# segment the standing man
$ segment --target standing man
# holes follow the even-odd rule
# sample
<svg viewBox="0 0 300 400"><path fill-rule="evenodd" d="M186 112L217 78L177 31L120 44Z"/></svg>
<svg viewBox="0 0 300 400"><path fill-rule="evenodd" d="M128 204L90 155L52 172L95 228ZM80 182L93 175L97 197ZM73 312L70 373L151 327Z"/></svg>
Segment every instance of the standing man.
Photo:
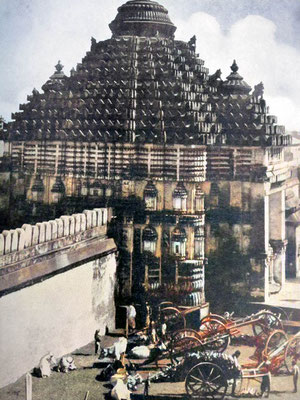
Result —
<svg viewBox="0 0 300 400"><path fill-rule="evenodd" d="M95 354L97 355L100 349L101 339L100 335L100 331L98 328L95 332L94 336L95 346Z"/></svg>
<svg viewBox="0 0 300 400"><path fill-rule="evenodd" d="M164 342L166 340L167 332L167 325L165 321L165 319L162 320L161 329L161 338Z"/></svg>
<svg viewBox="0 0 300 400"><path fill-rule="evenodd" d="M144 384L144 398L147 399L149 395L150 379L150 374L148 374L148 376Z"/></svg>
<svg viewBox="0 0 300 400"><path fill-rule="evenodd" d="M148 329L150 325L151 321L151 317L152 313L151 307L147 301L146 304L146 313L145 328L147 328Z"/></svg>
<svg viewBox="0 0 300 400"><path fill-rule="evenodd" d="M136 310L132 303L127 308L127 316L128 322L129 332L131 332L135 329L136 325L135 321L136 315Z"/></svg>
<svg viewBox="0 0 300 400"><path fill-rule="evenodd" d="M261 396L267 398L268 398L270 393L271 379L271 375L270 370L267 374L262 377L261 390Z"/></svg>
<svg viewBox="0 0 300 400"><path fill-rule="evenodd" d="M292 363L292 370L293 380L294 388L293 393L297 393L297 387L299 375L299 368L295 360L293 360Z"/></svg>

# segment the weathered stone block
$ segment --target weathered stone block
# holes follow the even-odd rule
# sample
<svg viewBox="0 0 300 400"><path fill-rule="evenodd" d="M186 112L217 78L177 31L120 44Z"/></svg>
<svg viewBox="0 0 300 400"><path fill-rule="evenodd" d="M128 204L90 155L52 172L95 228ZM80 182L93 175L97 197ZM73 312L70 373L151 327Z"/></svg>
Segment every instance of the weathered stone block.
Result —
<svg viewBox="0 0 300 400"><path fill-rule="evenodd" d="M81 230L81 214L74 214L73 216L75 220L75 232L76 234L80 232Z"/></svg>
<svg viewBox="0 0 300 400"><path fill-rule="evenodd" d="M18 250L19 238L19 232L16 230L12 230L10 231L11 233L11 239L12 237L11 244L11 252L14 252Z"/></svg>
<svg viewBox="0 0 300 400"><path fill-rule="evenodd" d="M19 237L18 250L19 251L23 250L25 247L26 234L24 230L22 229L17 229L18 233L19 233Z"/></svg>
<svg viewBox="0 0 300 400"><path fill-rule="evenodd" d="M27 248L32 246L32 240L33 226L28 224L24 224L22 227L25 233L25 244L24 242L25 248Z"/></svg>
<svg viewBox="0 0 300 400"><path fill-rule="evenodd" d="M60 218L63 222L63 236L69 236L70 228L70 217L68 216L61 216Z"/></svg>
<svg viewBox="0 0 300 400"><path fill-rule="evenodd" d="M107 209L103 209L102 214L102 225L106 225L107 223L107 215L108 217Z"/></svg>
<svg viewBox="0 0 300 400"><path fill-rule="evenodd" d="M34 246L38 244L39 242L39 226L36 225L32 227L32 246Z"/></svg>
<svg viewBox="0 0 300 400"><path fill-rule="evenodd" d="M3 235L4 234L0 234L0 256L4 254L5 246L5 239Z"/></svg>
<svg viewBox="0 0 300 400"><path fill-rule="evenodd" d="M63 237L64 233L64 224L62 220L63 219L57 219L55 220L57 223L57 238L59 238Z"/></svg>
<svg viewBox="0 0 300 400"><path fill-rule="evenodd" d="M81 224L80 222L81 230L82 232L86 231L87 227L87 219L85 214L80 214L80 218Z"/></svg>
<svg viewBox="0 0 300 400"><path fill-rule="evenodd" d="M92 210L91 212L92 224L92 228L97 226L97 214L95 210Z"/></svg>
<svg viewBox="0 0 300 400"><path fill-rule="evenodd" d="M84 210L84 212L83 212L86 216L86 229L91 229L92 225L92 214L91 210Z"/></svg>
<svg viewBox="0 0 300 400"><path fill-rule="evenodd" d="M53 240L57 239L57 221L52 220L54 221L49 221L49 222L51 226L51 240Z"/></svg>
<svg viewBox="0 0 300 400"><path fill-rule="evenodd" d="M9 254L11 251L11 232L9 231L3 231L2 233L5 239L4 252L4 254Z"/></svg>
<svg viewBox="0 0 300 400"><path fill-rule="evenodd" d="M39 230L39 234L38 243L44 243L45 241L45 227L44 223L37 223L36 226L37 226Z"/></svg>
<svg viewBox="0 0 300 400"><path fill-rule="evenodd" d="M51 241L52 237L52 228L50 223L49 221L44 223L45 229L45 241Z"/></svg>
<svg viewBox="0 0 300 400"><path fill-rule="evenodd" d="M70 216L69 219L69 235L74 235L75 233L75 220L74 216Z"/></svg>
<svg viewBox="0 0 300 400"><path fill-rule="evenodd" d="M97 214L97 226L101 226L102 224L102 209L100 208L98 209L94 209L94 210Z"/></svg>

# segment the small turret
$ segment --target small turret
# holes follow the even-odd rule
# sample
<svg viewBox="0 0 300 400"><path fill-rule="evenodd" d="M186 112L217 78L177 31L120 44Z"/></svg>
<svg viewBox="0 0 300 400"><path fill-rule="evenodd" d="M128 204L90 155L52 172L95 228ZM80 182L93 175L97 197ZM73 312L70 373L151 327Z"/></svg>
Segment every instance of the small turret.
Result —
<svg viewBox="0 0 300 400"><path fill-rule="evenodd" d="M62 65L60 59L57 64L55 66L55 70L54 74L51 75L49 80L42 86L42 88L45 92L51 90L59 90L63 85L66 78L66 76L63 71L64 66Z"/></svg>
<svg viewBox="0 0 300 400"><path fill-rule="evenodd" d="M232 65L231 68L232 72L231 73L227 78L227 80L223 82L222 87L222 91L227 94L235 94L248 95L252 89L243 79L243 78L238 72L239 68L236 62L236 60L234 60Z"/></svg>

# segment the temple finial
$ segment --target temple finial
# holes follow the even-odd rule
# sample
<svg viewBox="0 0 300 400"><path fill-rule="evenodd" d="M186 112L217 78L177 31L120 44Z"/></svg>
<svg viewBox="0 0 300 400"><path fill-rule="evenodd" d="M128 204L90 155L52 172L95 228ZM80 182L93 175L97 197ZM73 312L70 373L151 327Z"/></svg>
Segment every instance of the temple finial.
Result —
<svg viewBox="0 0 300 400"><path fill-rule="evenodd" d="M196 47L196 36L194 35L189 41L188 43L190 47L190 48L195 49Z"/></svg>
<svg viewBox="0 0 300 400"><path fill-rule="evenodd" d="M63 71L64 66L62 65L60 59L57 64L56 63L55 68L57 73L61 73L62 69Z"/></svg>
<svg viewBox="0 0 300 400"><path fill-rule="evenodd" d="M93 37L91 37L91 49L92 51L96 48L97 42L95 38Z"/></svg>
<svg viewBox="0 0 300 400"><path fill-rule="evenodd" d="M232 72L236 73L239 69L238 64L237 66L236 60L234 60L232 65L231 68Z"/></svg>

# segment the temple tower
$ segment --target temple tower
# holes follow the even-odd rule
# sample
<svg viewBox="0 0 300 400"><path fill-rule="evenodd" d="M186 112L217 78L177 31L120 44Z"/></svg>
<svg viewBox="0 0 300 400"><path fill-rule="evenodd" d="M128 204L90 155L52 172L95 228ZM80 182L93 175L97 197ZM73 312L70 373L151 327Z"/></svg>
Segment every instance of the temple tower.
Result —
<svg viewBox="0 0 300 400"><path fill-rule="evenodd" d="M176 29L164 7L152 0L133 0L122 5L110 26L113 35L110 39L98 42L92 37L90 50L69 76L64 74L62 64L58 62L54 73L42 88L42 92L34 90L8 127L7 139L10 144L13 176L19 188L20 204L26 204L37 212L47 206L50 212L77 212L79 207L112 206L116 215L115 224L111 225L120 250L119 278L123 297L138 293L143 289L155 297L168 298L184 305L200 305L205 303L204 283L205 261L210 252L217 248L216 225L228 228L242 251L250 257L254 272L261 276L264 272L264 262L271 239L284 240L283 230L280 239L266 236L269 215L266 210L268 187L281 191L286 177L282 157L284 147L290 143L290 138L277 123L276 117L269 115L261 85L252 90L239 73L237 62L232 63L230 76L223 82L220 70L211 75L196 51L196 38L192 37L189 42L177 41L174 36Z"/></svg>

